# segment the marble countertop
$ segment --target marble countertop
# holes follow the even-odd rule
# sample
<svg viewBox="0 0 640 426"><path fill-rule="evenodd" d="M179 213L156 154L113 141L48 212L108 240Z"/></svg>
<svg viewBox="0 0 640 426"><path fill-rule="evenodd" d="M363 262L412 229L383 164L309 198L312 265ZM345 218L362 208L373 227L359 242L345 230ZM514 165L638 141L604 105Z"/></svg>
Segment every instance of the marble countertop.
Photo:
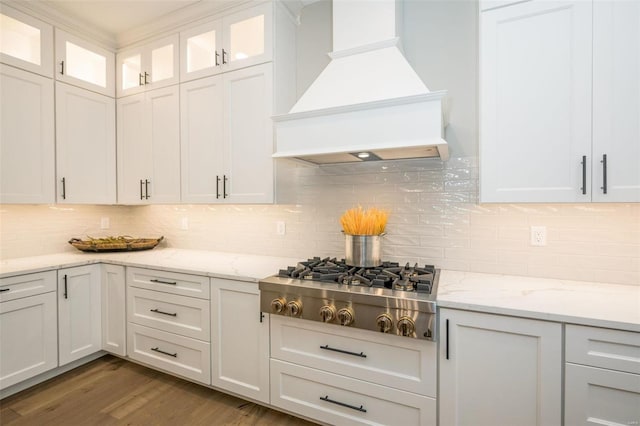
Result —
<svg viewBox="0 0 640 426"><path fill-rule="evenodd" d="M437 299L438 306L539 319L552 321L619 329L640 332L640 286L564 280L543 278L451 271L441 271Z"/></svg>
<svg viewBox="0 0 640 426"><path fill-rule="evenodd" d="M620 329L640 332L640 286L625 285L491 274L442 270L440 276L437 299L438 306L553 321ZM276 273L279 269L296 263L298 259L207 251L164 248L157 248L149 251L113 253L90 253L74 252L4 260L0 261L0 278L15 275L103 262L253 282Z"/></svg>
<svg viewBox="0 0 640 426"><path fill-rule="evenodd" d="M102 262L107 263L158 269L174 272L187 273L214 277L256 282L260 279L277 273L279 269L289 265L295 265L297 259L278 257L241 254L209 251L162 248L157 248L152 250L131 252L103 253L93 253L76 252L2 260L0 264L0 278L13 275L38 272L54 268L70 267Z"/></svg>

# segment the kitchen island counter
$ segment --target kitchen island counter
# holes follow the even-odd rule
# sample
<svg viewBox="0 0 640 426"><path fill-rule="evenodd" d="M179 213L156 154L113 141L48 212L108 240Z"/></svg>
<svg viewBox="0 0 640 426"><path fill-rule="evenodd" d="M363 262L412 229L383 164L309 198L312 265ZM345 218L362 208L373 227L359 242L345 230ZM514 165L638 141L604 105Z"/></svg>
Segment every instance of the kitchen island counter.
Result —
<svg viewBox="0 0 640 426"><path fill-rule="evenodd" d="M618 329L640 332L640 286L564 280L556 279L451 271L441 271L437 300L438 306L466 310L515 316L559 322Z"/></svg>

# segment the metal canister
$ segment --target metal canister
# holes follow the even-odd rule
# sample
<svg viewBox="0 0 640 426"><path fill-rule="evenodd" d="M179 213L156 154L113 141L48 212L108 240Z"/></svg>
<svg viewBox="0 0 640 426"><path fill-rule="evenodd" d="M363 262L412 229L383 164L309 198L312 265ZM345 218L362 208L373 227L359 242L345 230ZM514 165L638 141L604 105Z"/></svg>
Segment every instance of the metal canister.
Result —
<svg viewBox="0 0 640 426"><path fill-rule="evenodd" d="M353 235L345 234L345 258L347 265L361 267L375 267L381 265L381 239L384 234L378 235Z"/></svg>

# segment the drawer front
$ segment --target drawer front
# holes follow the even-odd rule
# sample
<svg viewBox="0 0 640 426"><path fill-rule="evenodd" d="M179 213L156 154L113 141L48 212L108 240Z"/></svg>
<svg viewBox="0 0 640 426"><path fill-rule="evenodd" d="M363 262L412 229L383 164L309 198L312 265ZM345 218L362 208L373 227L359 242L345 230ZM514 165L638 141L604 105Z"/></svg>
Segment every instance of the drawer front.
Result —
<svg viewBox="0 0 640 426"><path fill-rule="evenodd" d="M56 271L47 271L45 272L22 275L0 279L0 302L2 302L49 292L56 290L57 276Z"/></svg>
<svg viewBox="0 0 640 426"><path fill-rule="evenodd" d="M271 364L271 401L272 405L330 424L349 425L373 424L388 425L436 425L436 403L435 399L382 386L272 359Z"/></svg>
<svg viewBox="0 0 640 426"><path fill-rule="evenodd" d="M436 396L437 360L437 344L434 342L384 334L280 316L271 315L271 357L318 369L428 396Z"/></svg>
<svg viewBox="0 0 640 426"><path fill-rule="evenodd" d="M209 300L210 296L209 281L209 277L195 275L167 272L141 268L127 267L127 283L129 286L193 297Z"/></svg>
<svg viewBox="0 0 640 426"><path fill-rule="evenodd" d="M127 350L130 358L189 379L211 385L210 370L210 345L209 343L134 324L128 323L128 332Z"/></svg>
<svg viewBox="0 0 640 426"><path fill-rule="evenodd" d="M567 363L565 372L566 376L565 389L565 425L569 426L596 425L637 425L640 420L640 375L632 374L592 367Z"/></svg>
<svg viewBox="0 0 640 426"><path fill-rule="evenodd" d="M170 294L133 287L130 287L127 296L128 301L127 306L128 321L161 330L209 342L210 338L210 303L206 300Z"/></svg>
<svg viewBox="0 0 640 426"><path fill-rule="evenodd" d="M636 374L640 374L640 333L576 325L566 325L566 361L574 363L622 371Z"/></svg>

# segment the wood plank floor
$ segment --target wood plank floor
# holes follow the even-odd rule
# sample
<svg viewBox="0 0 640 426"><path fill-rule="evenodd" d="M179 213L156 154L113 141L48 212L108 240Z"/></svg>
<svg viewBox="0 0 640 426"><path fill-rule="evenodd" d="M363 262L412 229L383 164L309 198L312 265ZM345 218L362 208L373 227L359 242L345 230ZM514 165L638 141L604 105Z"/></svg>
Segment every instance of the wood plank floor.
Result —
<svg viewBox="0 0 640 426"><path fill-rule="evenodd" d="M208 388L108 355L0 401L0 426L37 425L169 425L173 426L188 425L291 425L310 426L314 424Z"/></svg>

